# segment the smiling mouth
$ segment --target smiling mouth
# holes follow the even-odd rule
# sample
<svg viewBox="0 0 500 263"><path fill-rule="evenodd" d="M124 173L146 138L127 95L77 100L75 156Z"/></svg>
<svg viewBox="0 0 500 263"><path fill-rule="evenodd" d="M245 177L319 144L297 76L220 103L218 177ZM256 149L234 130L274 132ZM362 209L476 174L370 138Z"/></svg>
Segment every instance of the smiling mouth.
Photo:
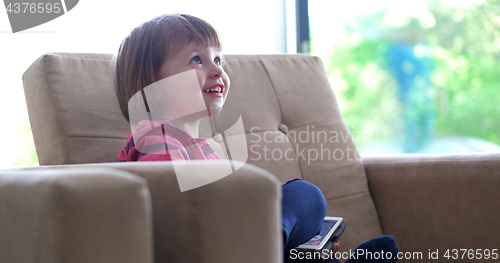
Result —
<svg viewBox="0 0 500 263"><path fill-rule="evenodd" d="M208 89L203 92L208 93L221 93L223 92L223 88L219 86L209 89Z"/></svg>

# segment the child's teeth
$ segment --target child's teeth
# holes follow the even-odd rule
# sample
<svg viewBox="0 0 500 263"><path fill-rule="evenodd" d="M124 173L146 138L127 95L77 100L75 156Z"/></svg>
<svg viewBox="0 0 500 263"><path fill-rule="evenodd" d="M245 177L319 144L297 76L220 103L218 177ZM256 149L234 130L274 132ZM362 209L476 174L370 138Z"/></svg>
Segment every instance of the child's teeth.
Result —
<svg viewBox="0 0 500 263"><path fill-rule="evenodd" d="M217 87L217 88L210 89L205 91L206 92L216 92L221 93L221 87Z"/></svg>

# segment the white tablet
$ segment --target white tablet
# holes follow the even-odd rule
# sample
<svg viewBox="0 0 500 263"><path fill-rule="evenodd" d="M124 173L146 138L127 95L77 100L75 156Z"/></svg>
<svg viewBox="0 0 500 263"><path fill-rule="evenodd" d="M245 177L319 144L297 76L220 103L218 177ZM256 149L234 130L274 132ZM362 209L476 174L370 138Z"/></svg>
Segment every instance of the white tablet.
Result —
<svg viewBox="0 0 500 263"><path fill-rule="evenodd" d="M305 243L296 247L299 249L315 250L319 250L323 248L323 247L330 239L332 235L341 224L344 218L338 217L325 217L322 224L319 234L315 236Z"/></svg>

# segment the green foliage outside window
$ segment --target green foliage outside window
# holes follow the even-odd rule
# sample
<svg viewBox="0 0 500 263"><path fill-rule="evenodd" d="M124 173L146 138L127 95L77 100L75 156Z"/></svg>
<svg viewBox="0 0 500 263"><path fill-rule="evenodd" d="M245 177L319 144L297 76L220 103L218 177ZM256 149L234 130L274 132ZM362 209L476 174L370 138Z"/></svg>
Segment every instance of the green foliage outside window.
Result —
<svg viewBox="0 0 500 263"><path fill-rule="evenodd" d="M426 152L426 146L436 140L455 136L476 138L500 144L500 107L496 106L500 99L500 0L486 0L481 3L473 4L467 8L447 7L438 2L429 5L427 13L419 17L408 18L404 24L399 26L387 26L388 11L382 11L353 20L345 25L349 36L345 42L336 46L328 58L327 69L334 91L338 95L344 117L359 146L366 149L375 144L383 148L387 152ZM391 70L391 63L388 53L399 42L412 47L414 56L428 70L430 83L428 89L419 86L419 82L425 82L425 76L416 75L413 81L414 88L413 97L414 109L408 110L400 98L401 88ZM420 145L410 151L394 149L394 145L399 145L419 137ZM407 137L407 125L419 126L413 139ZM356 135L367 133L377 134L368 138ZM415 118L412 124L408 124L408 115ZM424 101L417 98L424 98L433 105L424 105ZM412 114L421 109L425 108L429 111ZM429 133L431 138L426 138L422 133Z"/></svg>

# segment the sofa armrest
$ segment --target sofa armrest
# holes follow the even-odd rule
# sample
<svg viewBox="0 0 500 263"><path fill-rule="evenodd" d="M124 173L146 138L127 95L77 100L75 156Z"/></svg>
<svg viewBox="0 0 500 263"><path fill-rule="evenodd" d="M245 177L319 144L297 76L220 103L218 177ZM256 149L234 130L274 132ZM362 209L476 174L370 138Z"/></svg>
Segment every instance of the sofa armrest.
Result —
<svg viewBox="0 0 500 263"><path fill-rule="evenodd" d="M500 250L500 240L497 235L500 231L500 157L500 153L472 153L470 154L423 154L401 155L374 157L364 157L363 161L368 179L369 188L377 210L384 234L393 235L397 240L402 252L423 252L423 258L428 259L428 253L438 251L440 261L446 261L444 254L447 249L479 249ZM470 261L465 254L463 262ZM459 260L463 256L461 251L459 256Z"/></svg>
<svg viewBox="0 0 500 263"><path fill-rule="evenodd" d="M229 263L282 262L283 253L281 225L281 185L277 178L269 172L254 165L233 161L234 167L241 167L230 175L207 185L181 193L174 169L183 169L187 166L194 172L205 174L207 170L213 170L219 167L227 167L227 161L199 161L177 162L174 167L173 162L156 161L152 162L107 163L91 164L46 166L24 169L37 169L96 168L119 169L139 176L147 180L152 202L155 262L183 262Z"/></svg>
<svg viewBox="0 0 500 263"><path fill-rule="evenodd" d="M89 262L97 263L124 262L134 263L138 262L153 263L151 209L149 192L145 180L127 172L105 168L83 168L6 170L0 171L0 262L78 263Z"/></svg>
<svg viewBox="0 0 500 263"><path fill-rule="evenodd" d="M281 262L283 255L281 225L281 194L279 181L269 172L256 166L235 161L235 167L242 166L232 174L214 182L192 190L181 192L175 173L173 162L155 162L108 163L98 165L124 170L138 175L147 179L152 198L154 229L154 241L155 261L160 262L191 262L230 263ZM227 165L226 161L200 161L179 162L175 163L175 169L181 169L185 166L189 166L191 170L203 173L214 168Z"/></svg>

